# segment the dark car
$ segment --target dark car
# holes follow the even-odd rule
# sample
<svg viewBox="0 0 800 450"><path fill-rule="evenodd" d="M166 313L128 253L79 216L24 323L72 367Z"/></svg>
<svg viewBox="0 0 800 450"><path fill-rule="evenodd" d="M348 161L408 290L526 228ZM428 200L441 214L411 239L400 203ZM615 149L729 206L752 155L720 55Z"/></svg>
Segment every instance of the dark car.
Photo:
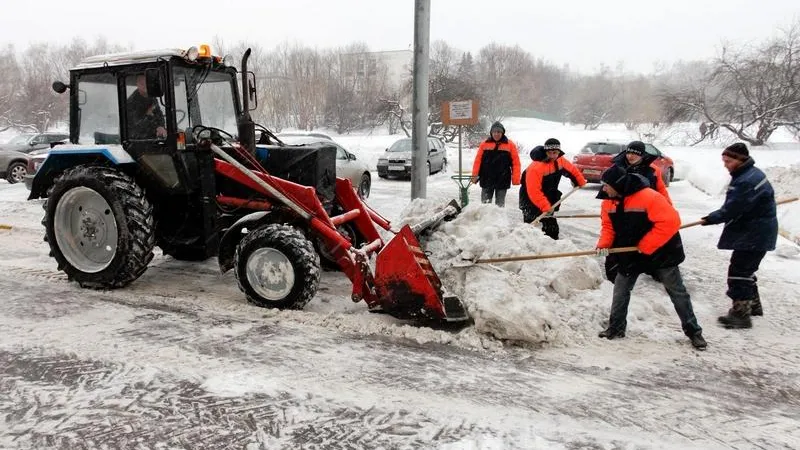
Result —
<svg viewBox="0 0 800 450"><path fill-rule="evenodd" d="M411 174L412 142L412 138L403 138L392 144L379 159L377 165L378 174L380 178L397 177L409 177ZM447 162L445 145L442 140L436 137L428 137L429 147L427 159L427 165L428 175L445 169Z"/></svg>
<svg viewBox="0 0 800 450"><path fill-rule="evenodd" d="M618 142L599 141L586 143L579 153L573 157L573 163L582 173L589 183L600 183L602 173L612 165L612 158L621 152L625 151L628 143ZM674 164L672 159L662 153L661 151L651 144L645 144L646 152L652 154L658 155L654 163L661 171L664 180L664 184L668 186L674 177Z"/></svg>
<svg viewBox="0 0 800 450"><path fill-rule="evenodd" d="M11 139L6 144L0 144L0 150L14 151L24 153L29 153L35 150L48 149L55 143L66 143L69 139L69 135L65 133L59 133L48 132L44 133L27 133L18 135Z"/></svg>

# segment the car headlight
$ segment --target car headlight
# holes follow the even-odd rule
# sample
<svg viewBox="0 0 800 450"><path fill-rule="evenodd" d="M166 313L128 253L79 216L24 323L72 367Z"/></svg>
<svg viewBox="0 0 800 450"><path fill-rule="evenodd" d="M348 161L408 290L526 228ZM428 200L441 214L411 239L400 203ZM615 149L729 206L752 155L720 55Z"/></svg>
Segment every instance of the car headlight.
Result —
<svg viewBox="0 0 800 450"><path fill-rule="evenodd" d="M388 159L384 158L379 158L378 160L378 164L388 164Z"/></svg>

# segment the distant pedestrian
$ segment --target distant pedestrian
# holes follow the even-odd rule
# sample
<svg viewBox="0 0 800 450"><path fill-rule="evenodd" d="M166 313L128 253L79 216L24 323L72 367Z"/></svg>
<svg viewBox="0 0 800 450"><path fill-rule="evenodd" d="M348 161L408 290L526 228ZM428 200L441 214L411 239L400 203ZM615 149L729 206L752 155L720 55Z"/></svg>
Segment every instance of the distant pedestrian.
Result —
<svg viewBox="0 0 800 450"><path fill-rule="evenodd" d="M549 138L545 142L543 147L534 149L531 153L532 162L525 171L525 188L520 190L520 207L524 206L529 210L529 214L523 217L525 223L531 223L539 215L550 210L554 204L562 198L562 192L558 189L562 176L568 177L572 182L573 186L584 186L587 182L583 175L573 164L563 157L564 153L561 149L560 141L555 138ZM559 234L559 228L556 218L546 216L541 219L542 231L554 240L558 240Z"/></svg>
<svg viewBox="0 0 800 450"><path fill-rule="evenodd" d="M701 142L705 138L708 132L708 127L706 123L705 122L701 122L699 126L700 138Z"/></svg>
<svg viewBox="0 0 800 450"><path fill-rule="evenodd" d="M491 203L493 198L497 206L504 207L506 194L511 185L520 185L520 161L517 146L505 134L505 127L498 121L491 125L489 138L480 144L473 164L472 175L472 183L479 183L481 190L481 203Z"/></svg>
<svg viewBox="0 0 800 450"><path fill-rule="evenodd" d="M708 137L712 139L716 138L718 134L719 125L713 122L709 125L708 130Z"/></svg>
<svg viewBox="0 0 800 450"><path fill-rule="evenodd" d="M599 337L610 339L625 337L627 322L627 315L631 292L640 273L655 273L667 292L680 319L683 332L697 349L705 349L707 345L693 310L690 296L683 282L678 265L685 259L680 233L680 217L672 205L660 194L648 187L648 183L641 175L629 173L619 166L613 165L602 174L602 187L598 198L603 199L601 210L601 233L597 244L598 254L608 256L608 248L636 246L639 253L616 253L619 266L614 281L613 297L608 327L599 333Z"/></svg>
<svg viewBox="0 0 800 450"><path fill-rule="evenodd" d="M752 328L751 316L763 316L763 309L757 286L757 278L755 274L766 253L776 248L778 229L774 191L765 174L754 166L755 163L744 143L738 142L726 147L722 154L723 164L730 174L731 178L724 203L721 208L702 218L702 225L725 224L718 243L718 249L733 250L728 268L727 295L732 300L732 306L727 315L719 317L719 321L727 328Z"/></svg>

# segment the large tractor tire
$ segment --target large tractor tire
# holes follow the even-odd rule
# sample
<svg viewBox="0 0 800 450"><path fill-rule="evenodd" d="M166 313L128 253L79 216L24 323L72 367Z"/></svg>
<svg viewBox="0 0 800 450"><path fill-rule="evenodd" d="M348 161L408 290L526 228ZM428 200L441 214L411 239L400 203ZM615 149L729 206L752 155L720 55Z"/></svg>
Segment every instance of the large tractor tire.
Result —
<svg viewBox="0 0 800 450"><path fill-rule="evenodd" d="M261 307L285 309L301 309L313 298L316 293L320 277L320 259L311 242L298 230L292 226L281 224L268 224L245 235L239 243L234 254L235 276L240 289L251 303Z"/></svg>
<svg viewBox="0 0 800 450"><path fill-rule="evenodd" d="M153 210L143 191L130 176L114 168L97 166L78 166L64 172L55 182L44 205L46 213L43 222L46 229L45 240L50 244L51 254L58 262L58 268L66 273L69 280L76 281L83 287L105 289L124 287L143 274L152 258L155 241Z"/></svg>

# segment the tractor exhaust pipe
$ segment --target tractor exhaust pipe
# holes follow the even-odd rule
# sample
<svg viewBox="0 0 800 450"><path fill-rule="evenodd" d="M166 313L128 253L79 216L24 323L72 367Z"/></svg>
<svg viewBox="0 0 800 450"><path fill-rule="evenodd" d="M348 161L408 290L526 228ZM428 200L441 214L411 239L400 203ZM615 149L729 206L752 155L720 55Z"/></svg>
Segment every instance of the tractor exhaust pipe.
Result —
<svg viewBox="0 0 800 450"><path fill-rule="evenodd" d="M250 97L255 95L256 91L255 85L250 83L248 77L248 69L247 64L252 48L248 48L244 53L241 63L242 106L242 111L237 121L238 135L239 143L251 153L255 153L255 125L249 113L250 109Z"/></svg>

